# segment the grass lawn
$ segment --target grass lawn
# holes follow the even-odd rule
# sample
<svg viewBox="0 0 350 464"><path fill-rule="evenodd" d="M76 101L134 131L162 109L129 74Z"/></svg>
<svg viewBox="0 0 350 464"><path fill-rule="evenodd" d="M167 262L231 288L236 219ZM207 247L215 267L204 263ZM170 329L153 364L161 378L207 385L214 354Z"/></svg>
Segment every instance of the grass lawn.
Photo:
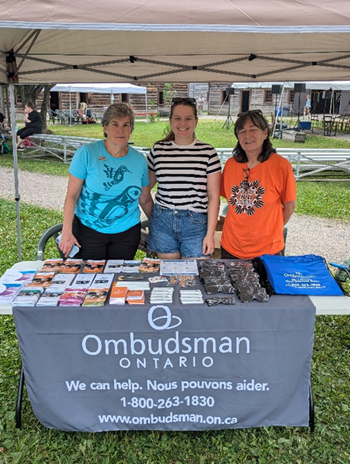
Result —
<svg viewBox="0 0 350 464"><path fill-rule="evenodd" d="M48 429L40 425L34 416L25 389L22 416L22 430L16 429L14 419L20 361L16 332L12 316L1 316L0 321L0 463L23 464L131 464L268 464L327 464L331 463L348 464L350 457L349 437L350 433L349 413L350 409L350 367L349 363L350 349L350 326L348 317L318 316L316 321L312 373L316 418L316 429L313 437L307 428L295 427L267 427L252 429L200 432L124 432L92 433L68 433ZM23 261L35 259L36 245L40 235L48 226L60 220L60 213L32 206L22 205L21 209ZM16 226L16 215L13 202L0 199L2 218L0 229L2 251L0 273L17 261L17 246L14 237ZM54 256L54 248L49 256Z"/></svg>
<svg viewBox="0 0 350 464"><path fill-rule="evenodd" d="M315 401L316 429L312 436L307 428L295 427L266 427L254 429L231 430L211 432L127 432L89 433L69 433L43 428L35 418L25 390L22 414L22 430L16 429L14 419L20 364L20 358L16 333L12 316L0 316L0 464L229 464L348 464L350 460L350 422L349 418L350 406L350 325L348 316L317 316L311 374ZM350 216L350 182L298 182L298 213L348 220ZM21 203L22 260L35 260L37 243L42 232L51 225L61 221L62 213ZM0 275L17 261L16 224L15 202L0 199L1 220L0 225L1 248ZM197 133L198 137L218 147L234 146L232 131L221 129L223 122L200 121ZM153 124L137 122L133 138L135 145L150 146L163 135L166 123L160 122ZM35 171L67 176L68 166L51 160L47 161L19 160L19 168ZM102 138L102 129L100 125L69 127L57 125L49 127L58 133ZM320 143L322 147L350 148L350 143L336 139L343 146L327 145L334 139L311 136L307 143ZM0 156L0 166L12 166L12 155ZM47 254L54 258L55 250L52 245ZM276 140L275 146L282 142L286 146L286 142Z"/></svg>

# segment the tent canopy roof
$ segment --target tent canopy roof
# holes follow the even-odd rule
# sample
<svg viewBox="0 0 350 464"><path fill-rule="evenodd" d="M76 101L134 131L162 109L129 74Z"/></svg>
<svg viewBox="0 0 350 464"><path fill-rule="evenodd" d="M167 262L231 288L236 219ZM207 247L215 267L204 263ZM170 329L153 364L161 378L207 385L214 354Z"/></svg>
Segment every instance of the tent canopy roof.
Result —
<svg viewBox="0 0 350 464"><path fill-rule="evenodd" d="M90 84L73 84L58 84L51 89L51 92L71 92L94 93L100 93L117 94L121 93L130 94L147 94L147 88L130 84L123 83L109 84L98 84L94 83Z"/></svg>
<svg viewBox="0 0 350 464"><path fill-rule="evenodd" d="M311 90L327 90L331 88L334 90L350 90L350 81L311 81L306 83L306 91ZM272 85L276 84L281 85L286 89L293 89L295 82L258 82L260 83L253 82L248 83L234 83L230 86L237 89L249 89L258 88L267 89L271 89Z"/></svg>
<svg viewBox="0 0 350 464"><path fill-rule="evenodd" d="M49 1L35 0L20 2L20 17L25 19L19 21L19 5L10 0L2 0L2 12L0 24L0 82L8 82L8 73L18 76L18 83L85 82L207 82L229 81L240 82L275 81L350 80L350 10L347 0L325 0L294 2L287 0L271 0L268 5L258 0L179 0L175 2L160 0L105 0L98 2L77 0L68 3L64 0Z"/></svg>

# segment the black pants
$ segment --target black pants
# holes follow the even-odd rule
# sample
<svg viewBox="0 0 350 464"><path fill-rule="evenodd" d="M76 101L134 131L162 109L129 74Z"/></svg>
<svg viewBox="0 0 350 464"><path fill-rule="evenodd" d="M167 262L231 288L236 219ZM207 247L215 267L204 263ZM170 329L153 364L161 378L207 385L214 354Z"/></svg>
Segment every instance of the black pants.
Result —
<svg viewBox="0 0 350 464"><path fill-rule="evenodd" d="M74 216L73 225L73 233L81 246L80 251L76 254L74 258L89 259L123 259L132 260L134 257L139 245L140 240L141 224L139 223L124 232L112 234L107 234L99 232L82 224L78 217Z"/></svg>

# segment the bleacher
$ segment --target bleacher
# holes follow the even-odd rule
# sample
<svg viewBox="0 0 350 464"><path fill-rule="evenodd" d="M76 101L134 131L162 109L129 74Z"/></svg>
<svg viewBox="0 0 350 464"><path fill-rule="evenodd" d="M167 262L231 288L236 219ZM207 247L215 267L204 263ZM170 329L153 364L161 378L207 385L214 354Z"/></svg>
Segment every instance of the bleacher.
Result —
<svg viewBox="0 0 350 464"><path fill-rule="evenodd" d="M285 158L289 160L292 166L297 180L317 175L325 171L332 172L344 172L350 175L350 149L318 149L296 148L279 148L278 153ZM77 148L84 144L93 142L101 139L67 136L43 134L29 136L33 146L27 147L25 151L20 153L22 158L37 158L51 156L58 158L65 163L69 163ZM217 151L223 166L228 158L232 157L232 148L218 148ZM134 148L142 153L146 156L149 152L150 148L146 147L135 147Z"/></svg>

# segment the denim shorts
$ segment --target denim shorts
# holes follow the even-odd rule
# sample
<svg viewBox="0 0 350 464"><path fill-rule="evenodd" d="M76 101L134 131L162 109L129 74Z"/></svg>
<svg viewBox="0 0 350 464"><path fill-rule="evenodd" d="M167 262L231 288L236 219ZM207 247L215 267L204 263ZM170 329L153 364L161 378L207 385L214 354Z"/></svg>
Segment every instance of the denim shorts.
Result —
<svg viewBox="0 0 350 464"><path fill-rule="evenodd" d="M165 208L155 203L151 216L148 241L148 248L153 251L163 254L171 254L180 252L181 257L186 258L209 257L204 255L202 250L203 244L203 240L207 232L207 214L200 213L187 210L182 210Z"/></svg>

